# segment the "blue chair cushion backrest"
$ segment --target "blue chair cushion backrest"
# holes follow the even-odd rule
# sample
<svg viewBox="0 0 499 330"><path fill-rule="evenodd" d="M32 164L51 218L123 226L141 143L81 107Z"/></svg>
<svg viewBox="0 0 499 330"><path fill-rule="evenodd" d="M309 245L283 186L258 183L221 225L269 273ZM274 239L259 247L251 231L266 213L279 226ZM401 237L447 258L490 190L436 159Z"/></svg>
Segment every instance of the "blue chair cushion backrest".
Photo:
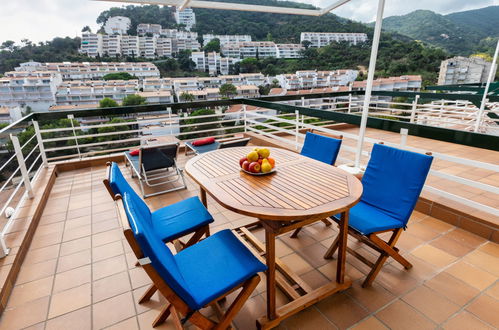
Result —
<svg viewBox="0 0 499 330"><path fill-rule="evenodd" d="M301 151L301 155L332 165L335 163L339 152L342 140L320 135L307 132L305 139L304 144Z"/></svg>
<svg viewBox="0 0 499 330"><path fill-rule="evenodd" d="M137 206L145 218L146 214L148 221L151 221L151 213L147 205L133 189L124 177L117 163L113 162L111 165L110 175L109 182L112 190L114 194L119 194L123 197L126 192L134 199Z"/></svg>
<svg viewBox="0 0 499 330"><path fill-rule="evenodd" d="M380 144L375 144L372 150L371 156L366 170L362 179L363 189L362 201L401 221L405 225L409 219L419 197L432 163L433 157L426 155L398 149Z"/></svg>
<svg viewBox="0 0 499 330"><path fill-rule="evenodd" d="M170 250L156 234L147 221L143 221L143 215L135 202L136 200L126 192L123 200L126 212L131 228L138 243L145 257L149 258L153 267L170 288L189 305L195 305L195 302L186 289L187 285L179 269L174 256Z"/></svg>

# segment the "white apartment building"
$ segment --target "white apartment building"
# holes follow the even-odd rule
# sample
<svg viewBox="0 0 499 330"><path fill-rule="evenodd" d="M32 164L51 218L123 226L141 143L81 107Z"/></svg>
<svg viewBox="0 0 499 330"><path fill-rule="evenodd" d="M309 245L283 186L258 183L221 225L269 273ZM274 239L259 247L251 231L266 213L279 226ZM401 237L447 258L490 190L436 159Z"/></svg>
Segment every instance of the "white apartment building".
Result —
<svg viewBox="0 0 499 330"><path fill-rule="evenodd" d="M304 49L304 47L300 44L276 44L276 58L299 58L303 55L301 53Z"/></svg>
<svg viewBox="0 0 499 330"><path fill-rule="evenodd" d="M142 81L142 91L146 92L153 91L172 91L173 89L173 83L171 78L148 78L143 80Z"/></svg>
<svg viewBox="0 0 499 330"><path fill-rule="evenodd" d="M118 80L102 81L80 80L78 81L67 81L62 83L57 89L55 96L57 105L59 106L70 105L94 105L99 103L104 98L110 98L118 102L122 101L125 96L136 94L139 89L139 80Z"/></svg>
<svg viewBox="0 0 499 330"><path fill-rule="evenodd" d="M367 34L363 33L340 33L318 32L302 32L300 38L300 43L306 41L310 42L310 47L314 47L318 48L326 46L334 42L347 42L354 45L364 42L368 40Z"/></svg>
<svg viewBox="0 0 499 330"><path fill-rule="evenodd" d="M484 83L486 82L493 63L485 61L482 57L474 56L468 58L459 56L445 60L441 62L438 81L438 85L460 84L477 83Z"/></svg>
<svg viewBox="0 0 499 330"><path fill-rule="evenodd" d="M54 96L58 86L62 83L62 77L60 73L47 71L13 71L5 73L5 77L0 78L0 106L12 108L20 107L21 108L29 107L34 111L41 112L48 111L50 106L55 105L56 101Z"/></svg>
<svg viewBox="0 0 499 330"><path fill-rule="evenodd" d="M207 88L193 90L186 90L182 91L176 90L177 99L181 100L181 96L183 92L189 93L194 96L194 101L215 100L219 100L223 98L219 91L219 87L211 87ZM259 90L257 86L251 85L243 85L239 86L236 86L237 94L233 97L240 98L254 98L259 97Z"/></svg>
<svg viewBox="0 0 499 330"><path fill-rule="evenodd" d="M405 76L383 78L379 78L373 81L373 91L411 91L416 92L420 90L422 85L422 77L419 75L403 75ZM354 81L351 85L353 91L365 90L367 83L365 79L364 81Z"/></svg>
<svg viewBox="0 0 499 330"><path fill-rule="evenodd" d="M305 70L298 71L294 74L285 74L277 75L276 78L283 89L290 90L295 90L319 88L325 88L337 86L346 86L357 79L358 71L356 70L339 70L327 71Z"/></svg>
<svg viewBox="0 0 499 330"><path fill-rule="evenodd" d="M122 36L118 34L114 35L110 35L104 34L106 35L102 35L102 55L100 56L108 56L112 57L119 56L122 54L121 47Z"/></svg>
<svg viewBox="0 0 499 330"><path fill-rule="evenodd" d="M123 56L139 57L140 55L140 45L139 36L123 35L121 37L121 51Z"/></svg>
<svg viewBox="0 0 499 330"><path fill-rule="evenodd" d="M195 64L196 70L200 71L209 72L210 75L215 76L218 74L226 75L229 74L230 69L232 65L239 61L239 59L224 57L221 56L220 53L214 52L207 53L201 52L192 52L190 58Z"/></svg>
<svg viewBox="0 0 499 330"><path fill-rule="evenodd" d="M148 103L169 103L173 102L172 79L150 78L141 81L137 80L118 80L102 81L88 80L68 81L64 82L58 87L55 95L57 106L65 106L69 105L80 106L86 105L90 106L94 106L100 102L103 98L111 98L118 102L122 102L123 98L129 95L137 94L145 98Z"/></svg>
<svg viewBox="0 0 499 330"><path fill-rule="evenodd" d="M173 53L173 46L172 39L170 38L159 37L156 41L156 53L158 57L172 57Z"/></svg>
<svg viewBox="0 0 499 330"><path fill-rule="evenodd" d="M137 34L140 36L148 34L156 35L160 35L162 31L162 26L159 24L150 24L142 23L137 25Z"/></svg>
<svg viewBox="0 0 499 330"><path fill-rule="evenodd" d="M175 20L177 24L181 24L185 26L186 30L190 31L192 27L196 24L196 20L194 11L190 8L186 8L181 11L176 8L175 9L174 14Z"/></svg>
<svg viewBox="0 0 499 330"><path fill-rule="evenodd" d="M96 34L88 32L84 32L83 34L82 32L81 45L79 51L80 53L85 54L90 57L94 57L94 58L101 55L102 51L102 34Z"/></svg>
<svg viewBox="0 0 499 330"><path fill-rule="evenodd" d="M206 46L211 40L215 39L219 39L220 41L220 45L223 45L231 43L249 42L253 41L250 35L221 35L207 34L203 34L203 45Z"/></svg>
<svg viewBox="0 0 499 330"><path fill-rule="evenodd" d="M197 51L202 47L197 39L198 35L196 32L180 31L173 29L162 29L160 25L156 24L139 24L137 28L139 36L124 35L116 34L101 34L83 33L79 52L94 58L98 56L109 56L113 57L118 55L127 56L139 56L148 58L165 57L171 57L173 54L183 50Z"/></svg>
<svg viewBox="0 0 499 330"><path fill-rule="evenodd" d="M50 63L26 62L15 68L16 71L27 71L28 66L33 71L49 71L59 73L62 75L62 80L102 79L103 76L110 73L127 72L141 79L151 77L159 77L160 75L158 68L153 64L149 62L56 62Z"/></svg>
<svg viewBox="0 0 499 330"><path fill-rule="evenodd" d="M127 34L127 32L131 25L131 21L130 18L122 16L115 16L113 17L109 17L106 22L104 26L104 30L106 34L121 34L119 35Z"/></svg>
<svg viewBox="0 0 499 330"><path fill-rule="evenodd" d="M158 37L156 36L140 36L139 38L139 42L140 56L142 57L149 58L153 58L157 57L156 49L157 47L157 41Z"/></svg>
<svg viewBox="0 0 499 330"><path fill-rule="evenodd" d="M253 41L249 42L229 43L221 45L221 51L224 56L234 58L267 58L271 57L278 58L299 58L301 55L302 46L298 44L275 44L274 42L266 41Z"/></svg>

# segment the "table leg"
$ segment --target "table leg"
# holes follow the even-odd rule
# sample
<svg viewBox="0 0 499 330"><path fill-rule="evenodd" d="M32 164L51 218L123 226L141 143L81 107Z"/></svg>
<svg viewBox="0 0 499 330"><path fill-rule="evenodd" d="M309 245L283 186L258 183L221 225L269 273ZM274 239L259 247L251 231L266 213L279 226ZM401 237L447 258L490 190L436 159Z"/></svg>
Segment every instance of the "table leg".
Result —
<svg viewBox="0 0 499 330"><path fill-rule="evenodd" d="M344 283L345 271L346 254L348 233L348 220L349 215L348 211L344 211L341 215L339 223L338 248L337 270L336 277L336 281L341 284Z"/></svg>
<svg viewBox="0 0 499 330"><path fill-rule="evenodd" d="M276 312L276 293L275 254L275 239L276 235L269 228L265 228L266 248L265 254L266 262L268 268L266 272L267 290L267 317L270 321L277 317Z"/></svg>
<svg viewBox="0 0 499 330"><path fill-rule="evenodd" d="M206 192L201 186L200 188L200 197L201 201L206 208L207 208L207 197Z"/></svg>

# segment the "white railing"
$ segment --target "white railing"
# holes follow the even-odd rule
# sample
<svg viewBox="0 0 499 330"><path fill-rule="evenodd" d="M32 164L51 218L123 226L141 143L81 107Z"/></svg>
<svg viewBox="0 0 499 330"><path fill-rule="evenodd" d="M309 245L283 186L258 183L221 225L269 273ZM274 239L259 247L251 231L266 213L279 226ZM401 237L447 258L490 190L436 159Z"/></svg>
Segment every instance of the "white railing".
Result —
<svg viewBox="0 0 499 330"><path fill-rule="evenodd" d="M21 145L18 136L14 135L10 135L10 139L13 153L4 163L0 165L0 173L8 175L0 186L0 194L3 204L0 208L0 219L3 225L0 231L0 259L9 253L9 249L5 241L5 237L8 233L19 209L22 203L25 198L33 198L32 183L37 177L42 164L45 162L45 156L42 148L40 148L40 140L35 131L34 134L30 137Z"/></svg>
<svg viewBox="0 0 499 330"><path fill-rule="evenodd" d="M358 140L358 135L332 129L324 127L306 124L300 121L280 118L259 113L253 111L246 113L247 130L272 138L292 146L297 150L301 149L305 134L299 132L298 128L304 128L335 135L342 135L345 140ZM471 159L457 157L450 155L429 150L425 150L407 145L407 131L403 130L400 136L400 143L395 143L384 141L384 144L395 147L420 153L431 152L435 160L434 164L439 161L450 162L457 166L461 166L487 170L493 172L499 173L499 165L479 161ZM474 180L469 179L435 169L431 169L429 175L447 180L452 183L455 183L474 188L485 192L499 195L499 187ZM499 209L495 208L432 186L433 185L426 183L424 190L432 193L494 215L499 217ZM348 163L352 163L354 158L355 148L344 143L341 148L342 152L338 158L339 162ZM290 129L274 126L270 123L262 123L257 119L273 119L275 123L285 123L292 127L296 129ZM365 142L371 144L382 142L378 139L366 138ZM363 150L363 156L370 156L369 152ZM264 126L269 130L263 130L258 126ZM282 136L283 133L287 135L289 138ZM277 135L277 132L282 134Z"/></svg>
<svg viewBox="0 0 499 330"><path fill-rule="evenodd" d="M16 212L21 201L20 194L25 198L31 198L31 185L42 164L70 159L82 159L96 155L109 154L125 151L148 140L168 136L176 137L180 141L187 141L202 134L222 138L248 132L254 132L294 147L297 151L301 149L304 137L303 129L310 129L336 135L342 135L344 139L338 161L344 164L353 162L358 135L347 132L327 128L333 121L302 115L297 111L293 113L277 114L274 110L250 111L243 104L243 111L236 113L219 113L200 116L174 116L169 112L153 118L141 119L134 118L124 122L105 122L98 124L84 125L75 120L69 127L44 129L39 127L38 122L33 122L34 134L21 146L16 136L11 136L14 152L0 168L2 174L17 161L17 166L12 170L0 188L2 199L6 201L0 210L2 217L10 206ZM417 100L412 103L376 101L377 107L373 106L371 115L387 115L417 122L422 114L444 112L454 115L464 107L470 108L470 104L457 104L448 106L436 105L418 105ZM451 183L479 189L485 193L499 194L499 187L442 171L435 167L430 172L430 176L446 180ZM436 161L449 162L456 165L485 170L499 173L499 165L433 152ZM475 201L427 184L425 190L432 193L489 213L498 216L499 210ZM360 112L360 101L350 99L347 106L342 106L346 101L329 102L335 109L329 110L353 113ZM401 132L400 143L385 142L385 144L421 153L428 151L406 145L407 133ZM6 223L0 233L0 256L9 252L3 238L7 232L14 215L6 219ZM362 152L364 163L368 160L370 147ZM381 141L366 137L366 144L371 145ZM114 131L91 132L100 129L119 129ZM205 122L188 123L193 119L208 120ZM491 110L499 113L499 105ZM408 109L393 109L393 105ZM473 125L471 116L468 125Z"/></svg>

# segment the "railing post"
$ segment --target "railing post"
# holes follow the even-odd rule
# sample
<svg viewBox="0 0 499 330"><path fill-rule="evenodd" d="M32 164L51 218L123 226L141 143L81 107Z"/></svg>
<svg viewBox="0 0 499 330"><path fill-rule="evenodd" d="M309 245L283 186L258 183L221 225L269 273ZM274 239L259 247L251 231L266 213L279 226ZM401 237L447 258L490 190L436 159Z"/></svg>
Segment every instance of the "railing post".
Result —
<svg viewBox="0 0 499 330"><path fill-rule="evenodd" d="M18 139L17 136L11 135L10 137L12 141L16 156L18 162L22 177L25 188L30 199L34 197L32 190L31 182L30 181L29 176L20 144Z"/></svg>
<svg viewBox="0 0 499 330"><path fill-rule="evenodd" d="M242 109L243 107L243 111L244 125L244 132L247 132L247 113L246 104L243 104Z"/></svg>
<svg viewBox="0 0 499 330"><path fill-rule="evenodd" d="M300 115L298 110L295 110L295 145L295 149L298 150L298 137L299 131Z"/></svg>
<svg viewBox="0 0 499 330"><path fill-rule="evenodd" d="M301 103L302 107L305 107L305 98L303 97L301 97Z"/></svg>
<svg viewBox="0 0 499 330"><path fill-rule="evenodd" d="M73 118L74 120L74 116L73 114L69 114L67 117L70 121L73 133L74 139L77 148L78 156L78 157L81 161L81 155L79 146L78 141L76 137L76 132L74 127Z"/></svg>
<svg viewBox="0 0 499 330"><path fill-rule="evenodd" d="M167 107L168 116L169 120L170 134L171 135L173 135L172 118L172 111L171 107Z"/></svg>
<svg viewBox="0 0 499 330"><path fill-rule="evenodd" d="M403 148L406 146L407 142L408 133L408 129L406 128L401 128L400 131L401 139L400 143L400 147Z"/></svg>
<svg viewBox="0 0 499 330"><path fill-rule="evenodd" d="M349 94L348 103L348 112L350 115L351 111L351 106L352 98L352 94Z"/></svg>
<svg viewBox="0 0 499 330"><path fill-rule="evenodd" d="M410 123L414 123L415 119L416 113L418 102L420 95L416 95L412 105L410 120Z"/></svg>
<svg viewBox="0 0 499 330"><path fill-rule="evenodd" d="M38 122L33 120L33 125L34 127L37 140L40 153L42 158L43 166L46 167L48 166L48 163L46 154L40 130Z"/></svg>

